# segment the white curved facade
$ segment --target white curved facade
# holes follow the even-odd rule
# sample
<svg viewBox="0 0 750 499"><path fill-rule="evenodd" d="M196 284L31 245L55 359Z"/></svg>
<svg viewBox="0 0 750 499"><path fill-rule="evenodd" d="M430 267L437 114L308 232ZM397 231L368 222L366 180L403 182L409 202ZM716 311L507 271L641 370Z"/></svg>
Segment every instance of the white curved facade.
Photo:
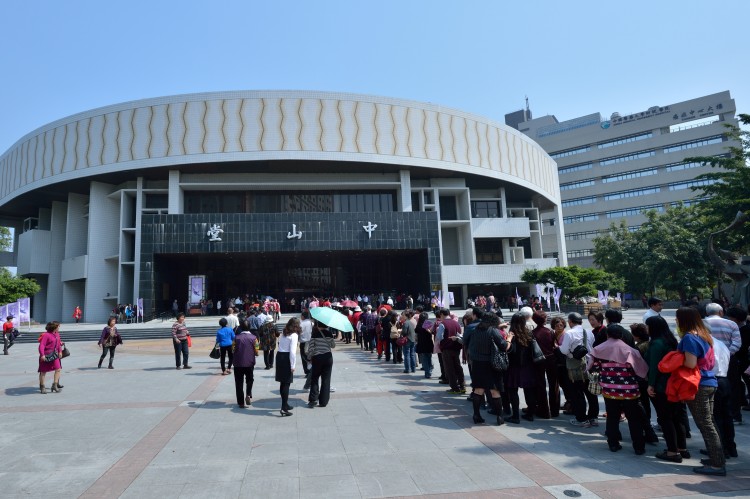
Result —
<svg viewBox="0 0 750 499"><path fill-rule="evenodd" d="M509 127L478 116L429 104L379 97L333 93L285 91L247 91L210 93L156 98L108 106L61 119L24 136L0 157L0 212L8 218L40 220L34 230L26 230L19 239L19 273L47 277L48 281L34 313L40 318L42 301L45 317L66 317L65 311L79 301L86 303L87 320L102 320L114 302L132 302L142 294L139 227L142 213L185 215L185 193L193 191L255 191L260 185L263 192L315 190L340 191L393 192L396 212L437 211L442 264L441 289L457 286L517 282L518 267L555 265L555 261L541 259L539 211L559 213L560 197L556 164L534 141ZM502 241L502 264L477 265L475 239ZM51 238L64 217L66 231L50 244L63 246L61 255L41 254L33 237ZM490 219L471 216L475 199L500 208ZM440 215L440 199L457 199L450 221ZM148 196L166 195L167 205L149 209L144 201ZM102 234L118 242L99 255L95 248ZM111 289L92 283L103 272ZM450 239L450 263L446 262L445 238ZM307 163L321 165L319 173L308 171ZM520 240L531 239L522 256ZM45 260L59 272L37 263ZM34 214L31 199L40 200ZM562 236L558 254L565 255ZM99 217L115 223L92 222ZM45 199L44 192L56 192Z"/></svg>

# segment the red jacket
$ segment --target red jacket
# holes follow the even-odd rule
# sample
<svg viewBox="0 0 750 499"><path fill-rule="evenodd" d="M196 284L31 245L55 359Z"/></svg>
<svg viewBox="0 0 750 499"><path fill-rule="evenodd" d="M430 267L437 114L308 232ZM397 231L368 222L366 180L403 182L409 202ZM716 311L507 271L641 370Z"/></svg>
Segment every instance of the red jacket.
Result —
<svg viewBox="0 0 750 499"><path fill-rule="evenodd" d="M673 351L667 354L658 364L659 371L663 373L672 373L667 381L666 394L669 402L681 402L695 399L701 378L700 371L696 365L693 369L684 366L685 357L683 352Z"/></svg>

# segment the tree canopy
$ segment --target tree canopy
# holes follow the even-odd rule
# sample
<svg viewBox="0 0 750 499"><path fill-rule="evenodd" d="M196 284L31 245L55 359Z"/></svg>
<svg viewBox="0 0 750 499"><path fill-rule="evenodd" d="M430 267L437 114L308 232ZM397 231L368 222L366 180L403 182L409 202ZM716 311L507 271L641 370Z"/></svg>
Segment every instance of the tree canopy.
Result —
<svg viewBox="0 0 750 499"><path fill-rule="evenodd" d="M556 267L544 270L528 269L521 274L521 279L529 284L544 283L554 283L559 288L563 288L563 296L566 301L579 297L588 296L596 296L598 290L609 290L611 294L624 291L625 280L607 271L594 268L585 268L574 265L567 267Z"/></svg>
<svg viewBox="0 0 750 499"><path fill-rule="evenodd" d="M704 231L714 232L728 226L735 218L738 211L750 212L750 133L732 125L727 125L729 137L739 141L740 147L730 147L728 156L700 157L685 158L689 162L698 162L709 165L717 170L697 176L698 181L708 181L706 185L693 187L693 191L703 191L703 198L695 205L703 219ZM721 235L721 242L733 251L744 254L750 253L750 230L739 230ZM750 125L750 114L739 114L739 120L744 125Z"/></svg>
<svg viewBox="0 0 750 499"><path fill-rule="evenodd" d="M709 286L710 265L706 256L706 244L708 235L697 210L679 205L668 209L661 214L653 210L645 213L647 221L634 231L630 231L623 220L619 226L612 225L609 232L594 239L594 262L603 269L614 274L625 277L628 290L639 293L651 292L658 287L678 294L684 300L690 292Z"/></svg>
<svg viewBox="0 0 750 499"><path fill-rule="evenodd" d="M0 267L0 303L6 303L13 302L21 298L30 297L39 292L41 288L35 280L31 279L14 276L7 268Z"/></svg>
<svg viewBox="0 0 750 499"><path fill-rule="evenodd" d="M13 241L11 232L8 227L0 227L0 251L7 251L11 250Z"/></svg>

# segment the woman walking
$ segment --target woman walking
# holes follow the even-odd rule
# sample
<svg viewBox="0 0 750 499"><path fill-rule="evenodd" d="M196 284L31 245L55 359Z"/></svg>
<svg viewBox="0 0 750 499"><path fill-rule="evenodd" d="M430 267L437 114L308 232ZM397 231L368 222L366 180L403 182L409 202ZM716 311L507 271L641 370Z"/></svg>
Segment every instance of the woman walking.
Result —
<svg viewBox="0 0 750 499"><path fill-rule="evenodd" d="M280 383L280 390L282 405L280 412L282 416L292 416L291 407L288 403L289 391L291 385L296 364L296 354L299 337L301 330L300 320L297 318L291 318L285 326L282 334L279 339L278 350L276 356L276 371L275 380Z"/></svg>
<svg viewBox="0 0 750 499"><path fill-rule="evenodd" d="M501 400L501 392L503 388L503 373L493 369L490 361L496 347L500 351L507 351L510 346L497 329L500 323L499 317L492 313L487 313L482 318L478 326L465 332L463 337L464 347L467 351L472 362L472 381L473 391L471 395L473 407L473 421L477 424L485 422L480 413L480 409L485 397L485 391L489 390L491 395L490 402L496 416L496 424L501 426L504 422L502 415ZM512 332L507 336L512 339Z"/></svg>
<svg viewBox="0 0 750 499"><path fill-rule="evenodd" d="M315 321L310 342L308 342L308 355L312 365L310 386L310 390L308 398L308 407L313 408L317 405L324 407L328 404L330 396L330 384L333 362L332 351L335 347L335 341L327 326L319 321Z"/></svg>
<svg viewBox="0 0 750 499"><path fill-rule="evenodd" d="M110 317L108 321L107 326L103 328L98 344L98 345L102 347L103 351L98 363L98 368L101 368L103 362L108 352L109 352L109 362L108 369L114 369L113 364L113 359L115 354L115 350L118 345L122 344L122 339L116 328L116 317Z"/></svg>
<svg viewBox="0 0 750 499"><path fill-rule="evenodd" d="M254 368L258 351L257 338L249 330L249 326L246 320L242 320L238 328L238 332L235 337L234 366L234 377L237 402L240 408L245 408L251 405L252 401L252 389L254 381ZM246 385L246 393L243 389L243 384Z"/></svg>
<svg viewBox="0 0 750 499"><path fill-rule="evenodd" d="M181 312L177 314L176 322L172 325L172 335L175 354L176 369L192 369L188 364L189 354L188 341L189 331L185 324L185 314Z"/></svg>
<svg viewBox="0 0 750 499"><path fill-rule="evenodd" d="M51 389L52 392L59 392L63 388L59 383L61 371L61 360L63 348L59 333L59 323L55 321L48 322L40 339L39 352L40 356L38 369L39 377L40 393L45 394L47 393L45 385L45 376L47 372L54 371L53 383Z"/></svg>
<svg viewBox="0 0 750 499"><path fill-rule="evenodd" d="M223 375L231 374L231 370L233 362L233 351L232 346L235 339L235 334L232 328L228 327L228 322L226 318L221 318L219 321L220 328L216 334L216 342L220 348L220 364ZM228 355L228 367L225 368L226 365L225 360Z"/></svg>
<svg viewBox="0 0 750 499"><path fill-rule="evenodd" d="M718 384L713 371L715 360L713 348L713 339L703 322L698 311L690 307L682 307L677 310L676 317L677 326L682 338L676 349L685 355L684 366L691 369L698 368L700 372L700 380L697 393L694 399L687 402L688 407L703 437L709 458L702 462L705 466L693 468L694 473L710 475L726 476L725 457L720 438L713 419L713 400Z"/></svg>

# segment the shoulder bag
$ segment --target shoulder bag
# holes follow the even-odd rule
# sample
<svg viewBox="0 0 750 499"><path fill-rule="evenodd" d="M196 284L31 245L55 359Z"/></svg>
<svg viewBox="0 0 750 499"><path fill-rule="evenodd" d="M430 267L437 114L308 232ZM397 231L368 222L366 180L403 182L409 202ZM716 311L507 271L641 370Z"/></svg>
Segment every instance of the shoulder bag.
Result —
<svg viewBox="0 0 750 499"><path fill-rule="evenodd" d="M495 343L494 340L490 339L493 352L491 356L490 361L492 368L496 371L503 372L507 370L509 366L509 360L506 351L501 351Z"/></svg>
<svg viewBox="0 0 750 499"><path fill-rule="evenodd" d="M220 352L220 348L219 343L216 343L210 353L209 352L209 357L213 359L219 359L221 355Z"/></svg>
<svg viewBox="0 0 750 499"><path fill-rule="evenodd" d="M536 340L532 334L530 345L529 345L532 350L532 358L534 363L545 362L546 358L541 348Z"/></svg>
<svg viewBox="0 0 750 499"><path fill-rule="evenodd" d="M587 341L587 333L585 328L583 332L582 344L575 347L571 353L573 358L577 360L581 360L588 354Z"/></svg>

